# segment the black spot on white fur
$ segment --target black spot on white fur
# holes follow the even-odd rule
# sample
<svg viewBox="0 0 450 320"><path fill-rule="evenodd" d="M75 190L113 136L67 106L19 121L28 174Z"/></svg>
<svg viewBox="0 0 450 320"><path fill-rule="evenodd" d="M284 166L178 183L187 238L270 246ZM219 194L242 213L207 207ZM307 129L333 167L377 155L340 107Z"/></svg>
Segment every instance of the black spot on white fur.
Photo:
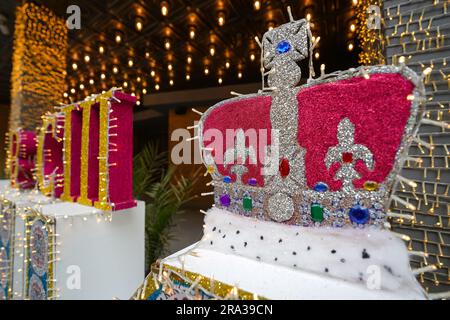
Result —
<svg viewBox="0 0 450 320"><path fill-rule="evenodd" d="M366 250L367 249L363 249L362 254L362 259L369 259L370 257L370 256Z"/></svg>

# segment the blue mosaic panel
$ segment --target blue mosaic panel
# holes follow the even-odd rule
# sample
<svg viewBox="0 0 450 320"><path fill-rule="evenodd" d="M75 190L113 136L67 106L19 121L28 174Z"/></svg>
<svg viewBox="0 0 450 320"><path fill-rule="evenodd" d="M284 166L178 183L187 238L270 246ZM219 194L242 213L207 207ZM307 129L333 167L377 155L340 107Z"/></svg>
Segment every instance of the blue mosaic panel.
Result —
<svg viewBox="0 0 450 320"><path fill-rule="evenodd" d="M13 230L14 225L13 222L14 213L13 208L8 204L4 203L0 205L0 300L7 300L11 299L11 294L12 290L11 286L12 282L12 266L13 240L12 238L14 233Z"/></svg>
<svg viewBox="0 0 450 320"><path fill-rule="evenodd" d="M44 222L39 219L34 220L30 218L28 222L29 234L27 256L29 259L27 270L27 297L31 300L47 300L49 296L48 292L49 270L49 232Z"/></svg>

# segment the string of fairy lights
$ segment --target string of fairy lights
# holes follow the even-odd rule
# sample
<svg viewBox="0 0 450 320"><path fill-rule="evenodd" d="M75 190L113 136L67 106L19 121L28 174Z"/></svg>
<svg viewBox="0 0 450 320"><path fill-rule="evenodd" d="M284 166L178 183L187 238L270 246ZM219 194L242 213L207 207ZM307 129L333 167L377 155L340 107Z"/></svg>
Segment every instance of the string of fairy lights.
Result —
<svg viewBox="0 0 450 320"><path fill-rule="evenodd" d="M42 6L37 5L32 2L25 2L17 8L14 34L13 67L11 77L11 98L10 129L15 129L21 127L26 130L34 130L40 124L40 116L52 107L60 102L66 85L66 63L67 41L67 29L64 20L58 17L50 10Z"/></svg>
<svg viewBox="0 0 450 320"><path fill-rule="evenodd" d="M382 43L384 46L371 46L363 57L366 62L371 62L384 53L386 57L386 63L405 64L417 72L425 74L424 81L427 92L426 106L420 126L401 174L405 178L398 181L390 211L399 215L391 221L393 230L404 234L410 251L417 253L412 255L412 266L417 270L416 275L427 291L437 298L449 293L441 293L450 289L450 258L449 254L450 226L450 172L449 168L450 144L450 104L446 96L450 87L450 79L447 61L450 51L447 37L450 18L448 14L449 0L429 0L417 1L413 4L403 1L392 0L384 2L382 23L384 27L383 39L379 39L379 33L367 33L366 43ZM375 1L365 1L366 5Z"/></svg>

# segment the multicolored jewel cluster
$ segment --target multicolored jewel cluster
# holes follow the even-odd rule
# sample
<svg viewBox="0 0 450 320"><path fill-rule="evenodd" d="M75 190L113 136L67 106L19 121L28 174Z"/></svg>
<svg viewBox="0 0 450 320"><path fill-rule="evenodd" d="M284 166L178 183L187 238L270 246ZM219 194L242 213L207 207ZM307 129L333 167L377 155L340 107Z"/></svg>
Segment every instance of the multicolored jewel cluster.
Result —
<svg viewBox="0 0 450 320"><path fill-rule="evenodd" d="M279 199L278 207L283 207L281 212L292 211L288 220L276 219L268 214L270 202L275 197L268 197L263 189L250 185L239 185L232 182L230 177L225 177L223 182L216 182L214 195L216 207L241 215L257 218L261 220L283 222L289 224L305 226L317 226L341 227L348 225L361 228L365 225L371 225L382 228L386 219L386 215L383 203L386 196L386 190L375 182L367 181L364 185L364 189L356 190L351 194L338 191L330 191L325 183L320 182L315 185L314 190L306 190L297 196L293 196L294 201L292 209L288 204L282 203L284 199Z"/></svg>
<svg viewBox="0 0 450 320"><path fill-rule="evenodd" d="M254 179L249 179L247 186L240 186L234 183L231 183L231 177L225 177L223 181L230 181L226 182L215 183L215 200L216 206L237 214L241 214L247 216L257 217L262 218L264 214L264 191L260 188L256 187Z"/></svg>

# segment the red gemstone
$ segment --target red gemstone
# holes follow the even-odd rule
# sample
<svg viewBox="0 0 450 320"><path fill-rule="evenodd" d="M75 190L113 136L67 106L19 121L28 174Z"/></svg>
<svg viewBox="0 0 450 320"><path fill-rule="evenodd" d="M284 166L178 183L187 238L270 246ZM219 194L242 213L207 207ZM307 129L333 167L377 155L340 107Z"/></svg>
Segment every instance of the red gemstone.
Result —
<svg viewBox="0 0 450 320"><path fill-rule="evenodd" d="M290 171L290 167L289 162L287 159L283 158L280 163L279 167L279 171L282 178L284 178L288 176Z"/></svg>
<svg viewBox="0 0 450 320"><path fill-rule="evenodd" d="M353 157L352 153L346 152L342 154L342 159L344 163L352 163L353 161Z"/></svg>

